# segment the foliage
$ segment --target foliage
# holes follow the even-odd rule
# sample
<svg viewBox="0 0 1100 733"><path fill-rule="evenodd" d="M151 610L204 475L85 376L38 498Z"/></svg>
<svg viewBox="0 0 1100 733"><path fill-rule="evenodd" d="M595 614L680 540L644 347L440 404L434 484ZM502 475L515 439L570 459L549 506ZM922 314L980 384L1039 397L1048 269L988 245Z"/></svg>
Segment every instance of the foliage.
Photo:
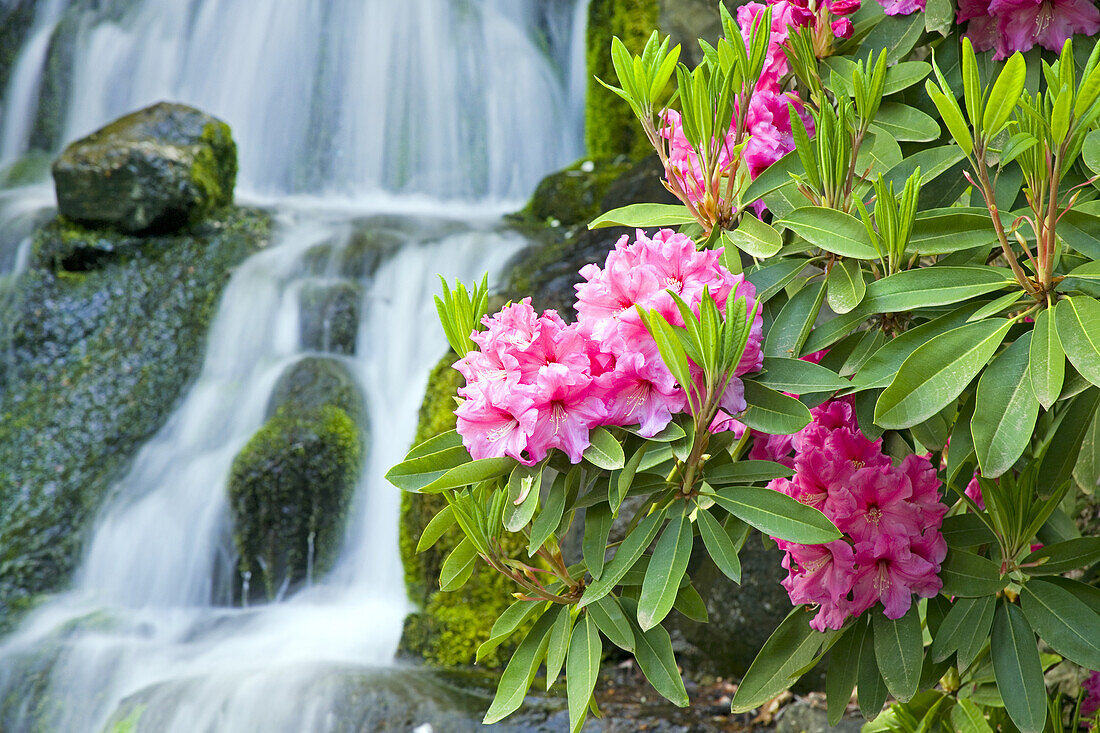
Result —
<svg viewBox="0 0 1100 733"><path fill-rule="evenodd" d="M610 53L618 86L603 82L630 105L663 166L665 185L680 204L634 204L599 216L589 226L676 227L617 246L605 266L582 269L578 326L566 326L519 303L482 322L484 291L446 288L440 311L465 378L457 428L418 445L387 476L403 490L442 495L447 504L423 531L422 549L456 525L464 535L440 568L443 588L460 587L481 561L516 582L516 601L499 618L480 655L515 634L519 641L485 720L492 723L515 711L543 665L548 687L564 670L572 730L595 711L594 679L605 640L632 653L656 690L679 706L689 704L663 621L673 609L705 621L705 607L687 572L687 557L699 546L722 572L739 581L738 553L750 525L776 538L781 546L838 546L843 512L827 505L832 493L800 495L790 487L816 479L802 448L830 405L850 405L851 430L902 467L924 462L940 489L932 504L904 510L938 512L945 551L926 550L939 578L866 605L852 585L828 585L833 600L851 611L810 625L821 598L793 607L748 671L732 702L734 711L752 710L778 695L828 654L829 718L838 721L855 689L863 715L874 720L890 696L898 702L870 730L985 730L1003 726L1030 733L1076 725L1073 712L1048 692L1044 672L1057 663L1100 669L1100 592L1082 572L1100 563L1100 537L1083 536L1072 520L1080 494L1091 494L1100 478L1096 429L1100 395L1100 208L1100 48L1089 38L1068 39L1057 54L1016 53L995 65L953 27L951 3L928 3L927 13L864 5L835 38L806 20L777 21L798 15L783 1L733 17L722 9L725 36L690 70L655 32L637 56L616 40ZM721 252L722 274L752 291L706 289L684 298L685 278L667 278L667 302L637 284L646 259L628 260L643 242L665 244L689 236L702 254ZM601 389L631 353L648 354L668 375L663 413L650 406L637 422L616 421L614 388L581 420L571 406L581 390ZM537 383L523 362L543 331L565 339L580 337L567 371L574 391L541 395L553 420L545 443ZM883 587L898 588L897 531L884 529L873 555ZM838 569L836 557L813 563L788 556L789 590ZM790 105L767 126L751 120L755 95L779 91ZM739 369L757 309L764 325L761 362ZM617 325L603 332L586 297L596 285L608 287L607 308ZM897 497L917 492L893 465L881 468ZM505 550L497 540L506 528L527 536L526 554ZM504 347L497 336L525 319L528 337ZM775 132L768 167L754 166L760 141ZM885 501L858 511L885 528ZM582 535L579 558L562 552L569 531ZM623 511L623 539L609 543L609 528ZM734 410L725 390L738 384L745 402ZM500 387L479 382L487 373L492 361ZM686 268L697 253L672 258Z"/></svg>

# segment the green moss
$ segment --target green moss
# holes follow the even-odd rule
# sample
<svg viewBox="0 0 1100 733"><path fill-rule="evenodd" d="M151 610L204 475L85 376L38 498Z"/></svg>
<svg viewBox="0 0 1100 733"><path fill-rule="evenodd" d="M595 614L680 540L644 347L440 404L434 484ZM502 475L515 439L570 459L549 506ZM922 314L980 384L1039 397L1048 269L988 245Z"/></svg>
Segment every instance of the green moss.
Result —
<svg viewBox="0 0 1100 733"><path fill-rule="evenodd" d="M235 458L230 474L228 490L241 575L263 581L252 586L258 596L272 600L283 586L295 587L312 574L321 574L331 568L337 556L349 506L362 462L361 434L355 423L342 409L328 404L317 408L298 411L284 405L262 426Z"/></svg>
<svg viewBox="0 0 1100 733"><path fill-rule="evenodd" d="M450 666L473 663L477 647L488 638L492 624L512 601L516 585L483 563L478 561L471 579L463 587L453 592L438 591L439 571L445 558L463 537L457 527L447 532L433 547L419 554L414 549L427 522L447 504L439 494L416 494L405 492L402 496L402 507L399 542L409 596L423 611L408 618L402 640L402 653L420 657L433 665ZM454 428L455 422L453 397L463 381L461 375L450 367L457 357L449 352L432 371L420 413L415 444ZM497 667L507 659L512 647L499 648L483 662ZM513 552L527 544L517 535L506 534L502 542Z"/></svg>
<svg viewBox="0 0 1100 733"><path fill-rule="evenodd" d="M205 218L212 210L232 204L237 172L237 148L228 125L220 121L212 121L205 125L200 136L201 144L197 147L193 166L191 172L192 179L203 195L199 198L207 204L203 207L198 207L192 212L193 220Z"/></svg>
<svg viewBox="0 0 1100 733"><path fill-rule="evenodd" d="M232 268L268 241L270 220L255 210L225 209L216 218L176 235L137 239L87 230L56 220L38 231L30 268L15 279L0 306L0 353L7 355L0 379L0 627L10 623L31 598L63 587L79 555L85 529L110 485L125 468L138 448L161 427L201 367L207 331ZM101 242L101 258L73 272L54 269L69 258L52 254L92 237Z"/></svg>
<svg viewBox="0 0 1100 733"><path fill-rule="evenodd" d="M138 724L147 706L139 704L132 708L126 715L126 717L116 722L110 726L108 733L135 733Z"/></svg>
<svg viewBox="0 0 1100 733"><path fill-rule="evenodd" d="M537 225L553 222L555 226L570 227L587 223L602 213L602 202L610 187L631 165L630 160L622 156L578 160L570 166L547 176L541 180L525 208L512 217L515 222Z"/></svg>
<svg viewBox="0 0 1100 733"><path fill-rule="evenodd" d="M593 76L614 85L618 85L611 58L611 42L613 37L618 36L631 53L640 53L651 33L658 26L659 4L656 0L591 0L588 11L588 22L586 36L586 62L589 76L585 117L585 135L588 154L594 156L606 156L628 154L639 157L649 152L649 145L628 103L598 83Z"/></svg>

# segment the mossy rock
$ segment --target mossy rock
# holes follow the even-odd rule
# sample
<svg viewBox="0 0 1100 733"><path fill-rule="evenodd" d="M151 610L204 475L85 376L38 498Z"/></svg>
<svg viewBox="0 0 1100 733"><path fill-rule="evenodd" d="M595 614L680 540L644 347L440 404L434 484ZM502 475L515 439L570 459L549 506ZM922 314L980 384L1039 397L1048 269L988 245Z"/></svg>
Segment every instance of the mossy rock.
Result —
<svg viewBox="0 0 1100 733"><path fill-rule="evenodd" d="M247 601L273 599L284 590L291 590L330 569L337 556L362 459L363 451L358 427L345 411L330 404L300 412L282 408L264 424L236 457L231 468L228 491L241 577L250 579Z"/></svg>
<svg viewBox="0 0 1100 733"><path fill-rule="evenodd" d="M266 410L265 419L271 419L280 409L297 414L307 414L318 410L327 404L340 408L358 425L363 426L364 414L363 398L355 380L344 363L335 358L318 356L306 356L288 366L280 376L273 390Z"/></svg>
<svg viewBox="0 0 1100 733"><path fill-rule="evenodd" d="M236 146L227 124L190 106L162 102L125 116L68 146L52 167L60 215L91 227L107 227L130 233L168 232L199 221L215 210L232 203L237 170Z"/></svg>
<svg viewBox="0 0 1100 733"><path fill-rule="evenodd" d="M35 596L64 587L81 550L85 527L95 514L111 482L118 478L138 449L163 425L201 368L208 329L232 268L268 242L271 221L260 211L228 208L217 216L176 235L144 238L119 237L102 245L114 251L98 268L75 272L56 269L41 257L31 259L28 269L13 280L0 304L0 352L6 355L0 386L0 629L11 623ZM36 233L36 251L59 249L65 225L55 220Z"/></svg>
<svg viewBox="0 0 1100 733"><path fill-rule="evenodd" d="M300 296L299 340L304 349L347 355L355 353L360 317L361 290L358 283L341 280L328 282L308 282L303 286Z"/></svg>
<svg viewBox="0 0 1100 733"><path fill-rule="evenodd" d="M349 240L344 247L336 251L334 269L337 275L358 279L367 279L373 275L387 255L395 251L407 241L407 235L385 228L368 226L364 228L356 228L350 235Z"/></svg>
<svg viewBox="0 0 1100 733"><path fill-rule="evenodd" d="M406 492L402 494L399 543L409 598L423 610L407 618L399 651L400 656L416 658L438 666L453 666L473 663L477 647L488 638L493 623L512 601L511 595L517 588L511 581L479 561L470 580L461 588L452 592L440 592L438 580L443 561L462 539L461 530L453 527L430 549L417 554L416 547L423 530L432 517L446 506L446 500L440 494L418 494ZM449 352L432 371L422 406L414 445L455 427L454 398L457 389L463 382L461 375L451 367L457 357ZM490 655L483 663L492 666L503 664L512 648L505 646ZM527 545L521 537L506 532L502 541L514 551Z"/></svg>
<svg viewBox="0 0 1100 733"><path fill-rule="evenodd" d="M586 56L588 79L585 115L585 137L587 153L592 156L610 156L625 154L639 157L651 151L650 145L630 107L625 101L601 85L594 76L612 85L619 86L611 58L612 37L618 37L631 53L640 53L651 33L658 27L659 5L657 0L591 0L588 9L588 21L586 35Z"/></svg>
<svg viewBox="0 0 1100 733"><path fill-rule="evenodd" d="M601 213L602 202L613 182L632 166L630 159L622 156L608 158L579 160L569 167L546 176L538 185L528 204L517 216L523 221L567 227L585 225Z"/></svg>

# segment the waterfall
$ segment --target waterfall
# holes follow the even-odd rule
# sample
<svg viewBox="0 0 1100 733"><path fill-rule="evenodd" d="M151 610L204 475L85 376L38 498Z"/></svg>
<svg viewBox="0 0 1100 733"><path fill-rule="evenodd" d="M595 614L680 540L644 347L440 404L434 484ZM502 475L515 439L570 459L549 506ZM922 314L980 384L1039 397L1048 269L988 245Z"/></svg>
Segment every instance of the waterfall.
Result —
<svg viewBox="0 0 1100 733"><path fill-rule="evenodd" d="M148 710L139 731L329 731L335 702L323 675L334 666L389 670L408 608L397 546L399 492L382 478L410 445L428 372L446 347L432 301L438 274L468 282L498 273L525 241L499 223L499 213L516 208L541 176L579 155L583 109L585 0L103 0L51 0L42 4L13 71L0 124L0 157L8 163L28 150L50 55L62 45L71 64L66 97L55 100L63 142L87 133L116 116L164 98L189 103L229 121L241 150L240 198L263 202L277 212L275 241L233 272L210 331L201 373L166 424L139 451L94 522L73 587L35 610L0 646L0 701L26 700L1 712L0 723L21 731L42 722L51 730L97 733L130 704ZM233 607L228 579L236 573L225 484L233 458L263 423L273 386L288 365L316 353L302 345L298 320L303 289L319 279L354 282L362 291L356 352L339 358L355 377L365 397L370 437L339 560L331 573L312 577L309 586L269 604ZM42 215L45 184L0 192L0 271L22 270L34 218ZM375 221L386 221L400 245L384 251L374 274L319 274L307 262L323 249L333 262Z"/></svg>

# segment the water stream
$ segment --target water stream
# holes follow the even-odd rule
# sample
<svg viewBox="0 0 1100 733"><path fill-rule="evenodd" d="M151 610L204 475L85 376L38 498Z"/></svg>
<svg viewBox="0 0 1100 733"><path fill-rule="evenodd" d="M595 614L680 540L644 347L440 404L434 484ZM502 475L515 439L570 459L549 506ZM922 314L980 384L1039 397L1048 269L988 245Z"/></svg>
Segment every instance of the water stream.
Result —
<svg viewBox="0 0 1100 733"><path fill-rule="evenodd" d="M0 645L0 700L27 692L25 705L5 722L17 731L45 721L49 730L99 732L124 704L148 705L142 731L299 731L331 729L334 702L315 690L316 670L335 664L365 669L391 665L407 607L397 546L399 493L381 477L410 445L427 374L445 347L431 297L438 287L436 273L469 281L500 270L524 240L499 225L499 213L516 207L541 175L575 158L580 146L584 0L279 0L138 0L97 4L53 0L43 3L6 92L0 152L7 162L26 152L42 81L51 44L69 43L73 73L70 93L59 106L66 140L86 133L117 115L163 98L192 103L229 121L240 146L242 196L276 211L274 242L234 271L211 329L200 375L165 426L141 449L98 516L72 590L45 603ZM322 276L328 282L351 278L362 290L355 354L341 356L364 393L369 426L367 459L351 509L344 546L334 570L274 603L241 608L231 605L235 562L225 488L233 457L262 424L273 385L285 368L306 355L298 324L302 287ZM28 235L50 189L41 185L0 193L0 273L25 267ZM400 247L384 250L377 271L355 275L314 271L319 247L334 260L377 220L396 232Z"/></svg>

